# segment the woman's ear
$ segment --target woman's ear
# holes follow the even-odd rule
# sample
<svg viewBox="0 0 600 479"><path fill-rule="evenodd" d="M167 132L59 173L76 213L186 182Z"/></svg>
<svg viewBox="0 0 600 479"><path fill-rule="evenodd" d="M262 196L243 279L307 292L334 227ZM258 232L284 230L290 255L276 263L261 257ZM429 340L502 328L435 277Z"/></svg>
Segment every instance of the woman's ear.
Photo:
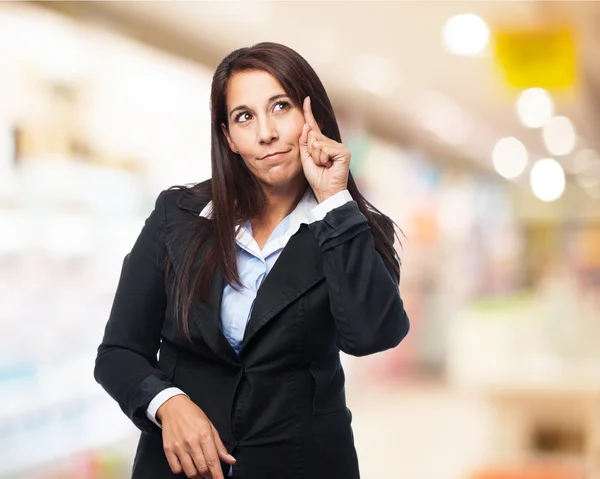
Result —
<svg viewBox="0 0 600 479"><path fill-rule="evenodd" d="M229 146L232 151L236 154L239 154L239 152L232 141L226 126L224 123L221 123L221 127L222 131L226 138Z"/></svg>

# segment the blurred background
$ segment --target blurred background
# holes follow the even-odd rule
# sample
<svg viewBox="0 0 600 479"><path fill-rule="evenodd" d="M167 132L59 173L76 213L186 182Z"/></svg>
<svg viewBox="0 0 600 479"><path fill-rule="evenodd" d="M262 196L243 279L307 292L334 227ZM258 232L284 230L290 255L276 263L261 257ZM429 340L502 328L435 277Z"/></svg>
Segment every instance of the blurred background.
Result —
<svg viewBox="0 0 600 479"><path fill-rule="evenodd" d="M330 93L346 144L353 151L352 170L366 196L404 230L401 291L413 328L399 348L366 358L343 357L348 379L347 391L363 478L442 479L600 479L600 2L563 2L252 2L0 2L0 457L1 479L124 479L129 477L138 432L92 378L93 363L112 301L123 257L130 249L160 190L210 177L209 93L212 72L220 60L235 48L266 40L284 43L299 51L316 69Z"/></svg>

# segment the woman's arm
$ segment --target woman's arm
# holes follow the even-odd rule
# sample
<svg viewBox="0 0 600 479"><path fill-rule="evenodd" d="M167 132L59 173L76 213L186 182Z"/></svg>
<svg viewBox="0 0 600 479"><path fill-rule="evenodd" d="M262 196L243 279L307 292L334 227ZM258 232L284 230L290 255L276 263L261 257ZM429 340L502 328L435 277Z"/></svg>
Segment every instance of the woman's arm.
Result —
<svg viewBox="0 0 600 479"><path fill-rule="evenodd" d="M166 306L165 277L164 263L166 256L166 249L164 241L165 227L165 194L164 190L157 198L154 211L149 216L131 252L125 257L118 286L102 342L99 347L95 365L94 376L98 383L116 400L123 411L137 427L146 432L159 431L158 427L147 417L147 408L153 398L163 390L173 385L169 378L157 368L157 356Z"/></svg>
<svg viewBox="0 0 600 479"><path fill-rule="evenodd" d="M370 228L366 218L360 211L356 202L352 201L328 212L323 220L314 222L309 225L323 251L323 264L325 276L328 284L331 309L338 332L337 345L342 351L355 356L365 356L397 346L409 331L409 321L398 290L399 279L390 263L384 260L376 250Z"/></svg>

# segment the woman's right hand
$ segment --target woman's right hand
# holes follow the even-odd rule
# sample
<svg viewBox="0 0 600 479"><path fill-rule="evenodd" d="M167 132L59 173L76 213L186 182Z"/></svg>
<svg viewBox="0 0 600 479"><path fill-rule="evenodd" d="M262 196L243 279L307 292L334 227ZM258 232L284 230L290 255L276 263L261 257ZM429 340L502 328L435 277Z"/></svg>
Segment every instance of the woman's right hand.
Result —
<svg viewBox="0 0 600 479"><path fill-rule="evenodd" d="M202 410L185 395L176 395L171 398L161 405L156 414L162 425L163 447L171 469L176 475L185 472L187 478L224 479L220 463L220 459L229 464L233 464L237 461L228 453L219 436L218 432Z"/></svg>

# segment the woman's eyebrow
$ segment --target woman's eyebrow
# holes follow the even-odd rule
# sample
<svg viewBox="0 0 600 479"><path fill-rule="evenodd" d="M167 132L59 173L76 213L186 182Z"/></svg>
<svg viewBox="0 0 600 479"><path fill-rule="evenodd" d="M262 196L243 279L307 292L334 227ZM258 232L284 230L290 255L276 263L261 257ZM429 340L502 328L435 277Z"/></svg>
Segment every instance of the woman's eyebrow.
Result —
<svg viewBox="0 0 600 479"><path fill-rule="evenodd" d="M229 115L230 117L234 114L233 113L239 110L250 110L252 109L245 105L239 105L232 109ZM269 98L268 103L271 103L276 100L288 96L287 94L278 94Z"/></svg>

